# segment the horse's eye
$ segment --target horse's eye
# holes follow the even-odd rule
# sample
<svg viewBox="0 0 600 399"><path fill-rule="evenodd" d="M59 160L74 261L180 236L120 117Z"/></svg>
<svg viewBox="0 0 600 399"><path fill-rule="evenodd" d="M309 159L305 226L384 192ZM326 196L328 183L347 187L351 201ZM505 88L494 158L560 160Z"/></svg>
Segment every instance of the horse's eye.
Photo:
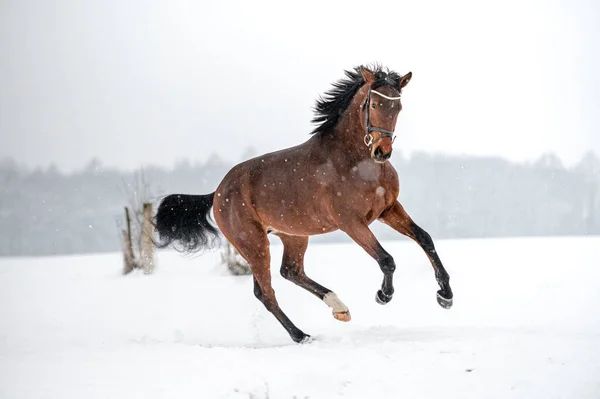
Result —
<svg viewBox="0 0 600 399"><path fill-rule="evenodd" d="M371 104L371 105L374 110L376 108L376 104L374 103Z"/></svg>

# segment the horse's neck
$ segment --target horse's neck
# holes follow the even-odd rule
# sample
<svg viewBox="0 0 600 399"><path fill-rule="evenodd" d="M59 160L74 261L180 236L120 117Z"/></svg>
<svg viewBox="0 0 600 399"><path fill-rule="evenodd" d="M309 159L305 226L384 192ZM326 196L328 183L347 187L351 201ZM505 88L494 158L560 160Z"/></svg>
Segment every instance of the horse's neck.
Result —
<svg viewBox="0 0 600 399"><path fill-rule="evenodd" d="M390 179L396 172L386 173L386 170L392 166L388 163L384 164L376 163L370 156L368 148L361 139L356 140L356 136L345 135L341 134L337 137L337 132L331 132L330 134L313 136L308 142L311 147L309 151L317 162L315 165L324 165L333 166L340 177L342 181L353 179L362 179L367 183L363 188L367 190L371 189L373 185L384 187L387 190L390 184L397 185L397 180ZM359 141L358 146L352 143Z"/></svg>
<svg viewBox="0 0 600 399"><path fill-rule="evenodd" d="M360 122L359 114L355 106L351 106L344 113L335 127L331 136L333 142L330 144L341 150L347 157L359 162L370 158L369 150L364 142L364 128Z"/></svg>
<svg viewBox="0 0 600 399"><path fill-rule="evenodd" d="M366 176L365 179L371 183L375 183L384 185L384 179L386 184L397 184L389 177L396 174L386 174L385 169L392 166L389 164L383 164L377 163L371 158L368 146L364 143L365 129L360 120L358 109L361 103L357 103L351 105L347 111L343 114L331 135L329 135L327 143L322 147L330 147L329 154L335 153L337 164L342 170L346 170L349 174L353 174L360 168L362 172L358 176Z"/></svg>

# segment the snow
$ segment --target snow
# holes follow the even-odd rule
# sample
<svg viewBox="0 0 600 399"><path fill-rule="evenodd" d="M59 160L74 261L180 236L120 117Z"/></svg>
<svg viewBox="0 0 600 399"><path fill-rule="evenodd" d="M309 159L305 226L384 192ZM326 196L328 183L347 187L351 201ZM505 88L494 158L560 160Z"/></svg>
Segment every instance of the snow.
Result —
<svg viewBox="0 0 600 399"><path fill-rule="evenodd" d="M0 398L431 398L600 398L600 237L578 237L437 241L437 249L448 270L456 297L451 311L440 308L434 299L437 288L429 262L415 243L404 241L382 243L396 259L395 298L386 306L377 305L374 298L383 277L377 265L356 244L310 244L306 259L307 273L317 281L335 291L352 313L351 323L338 322L324 303L274 273L274 286L282 308L299 328L316 338L311 344L297 345L253 296L251 277L231 277L218 265L219 253L213 252L195 258L168 251L159 252L155 276L121 276L121 254L34 258L0 258ZM283 248L273 240L273 269L277 271Z"/></svg>

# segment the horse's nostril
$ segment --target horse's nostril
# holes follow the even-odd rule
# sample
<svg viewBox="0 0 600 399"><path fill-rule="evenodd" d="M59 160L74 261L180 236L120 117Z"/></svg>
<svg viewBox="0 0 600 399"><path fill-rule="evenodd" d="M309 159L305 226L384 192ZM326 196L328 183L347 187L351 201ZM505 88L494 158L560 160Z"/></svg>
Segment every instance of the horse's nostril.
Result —
<svg viewBox="0 0 600 399"><path fill-rule="evenodd" d="M381 148L382 147L378 147L374 150L373 154L373 158L378 161L384 161L388 160L391 156L391 151L385 154Z"/></svg>

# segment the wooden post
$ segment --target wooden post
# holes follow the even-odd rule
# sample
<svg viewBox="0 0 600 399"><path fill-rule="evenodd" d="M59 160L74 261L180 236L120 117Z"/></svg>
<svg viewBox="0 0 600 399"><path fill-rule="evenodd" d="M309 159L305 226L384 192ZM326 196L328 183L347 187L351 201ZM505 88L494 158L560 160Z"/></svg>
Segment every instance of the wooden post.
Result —
<svg viewBox="0 0 600 399"><path fill-rule="evenodd" d="M141 266L143 269L145 274L152 274L154 270L154 247L152 238L153 230L153 226L151 222L152 214L152 203L143 203L143 215L141 237L141 252L140 256L141 260Z"/></svg>
<svg viewBox="0 0 600 399"><path fill-rule="evenodd" d="M236 275L251 275L252 273L250 267L243 257L239 253L227 240L225 246L221 250L221 262L227 267L231 274Z"/></svg>
<svg viewBox="0 0 600 399"><path fill-rule="evenodd" d="M124 247L123 250L124 259L123 274L127 274L131 272L136 267L136 263L134 255L132 242L131 237L131 231L129 210L125 206L126 224L127 229L122 231Z"/></svg>
<svg viewBox="0 0 600 399"><path fill-rule="evenodd" d="M131 237L131 222L129 210L126 206L125 208L126 222L127 231L128 243L128 250L131 255L133 260L134 256L133 245Z"/></svg>

